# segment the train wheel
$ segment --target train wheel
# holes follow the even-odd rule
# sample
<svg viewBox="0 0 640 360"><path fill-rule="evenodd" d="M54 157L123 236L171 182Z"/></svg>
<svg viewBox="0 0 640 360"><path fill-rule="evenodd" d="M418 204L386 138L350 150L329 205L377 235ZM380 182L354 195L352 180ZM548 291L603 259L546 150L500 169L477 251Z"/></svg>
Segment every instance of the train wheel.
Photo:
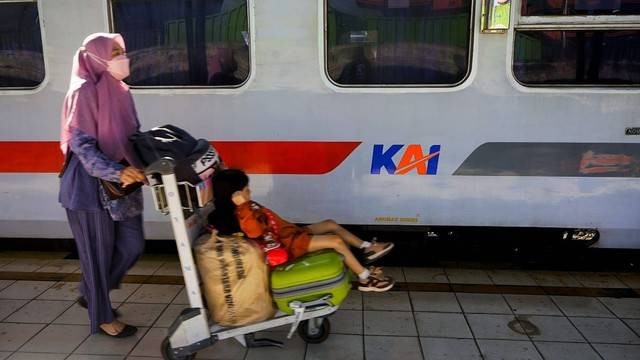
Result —
<svg viewBox="0 0 640 360"><path fill-rule="evenodd" d="M316 318L301 322L298 328L298 333L303 340L308 343L316 344L325 341L328 337L330 333L330 321L326 318ZM309 323L313 321L315 326Z"/></svg>
<svg viewBox="0 0 640 360"><path fill-rule="evenodd" d="M162 355L165 360L191 360L195 358L196 354L192 354L185 356L175 356L172 351L171 345L168 337L166 337L163 341L161 345L161 351Z"/></svg>

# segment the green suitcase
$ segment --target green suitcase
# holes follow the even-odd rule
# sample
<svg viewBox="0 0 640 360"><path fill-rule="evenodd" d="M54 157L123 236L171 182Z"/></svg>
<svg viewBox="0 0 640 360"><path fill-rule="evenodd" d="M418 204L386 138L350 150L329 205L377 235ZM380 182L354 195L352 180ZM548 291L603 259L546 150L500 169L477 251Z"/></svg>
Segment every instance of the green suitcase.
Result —
<svg viewBox="0 0 640 360"><path fill-rule="evenodd" d="M308 302L330 295L329 301L333 306L337 306L345 299L351 287L351 277L349 271L345 268L342 255L332 250L324 250L307 254L293 261L279 266L272 270L271 277L271 286L273 298L278 308L285 313L292 315L293 311L288 305L293 301Z"/></svg>

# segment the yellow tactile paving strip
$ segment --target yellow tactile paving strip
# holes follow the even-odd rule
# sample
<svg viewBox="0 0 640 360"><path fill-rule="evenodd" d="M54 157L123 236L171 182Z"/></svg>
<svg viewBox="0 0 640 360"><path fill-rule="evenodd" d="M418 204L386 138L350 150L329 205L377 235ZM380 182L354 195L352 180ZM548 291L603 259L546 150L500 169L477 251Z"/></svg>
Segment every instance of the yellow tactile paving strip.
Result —
<svg viewBox="0 0 640 360"><path fill-rule="evenodd" d="M473 284L454 284L406 282L397 282L392 291L441 292L495 294L538 295L580 296L593 297L613 297L640 298L640 289L622 288L599 288L577 287L533 286ZM0 280L58 281L67 282L77 282L81 280L81 273L73 273L21 272L0 272ZM128 275L123 279L124 283L147 284L184 285L182 276L136 275Z"/></svg>
<svg viewBox="0 0 640 360"><path fill-rule="evenodd" d="M610 286L605 283L599 284L600 278L593 283L580 284L576 282L575 286L547 286L539 284L535 285L529 283L514 285L483 283L475 283L471 280L464 283L457 283L454 274L466 271L474 273L492 270L486 268L480 269L445 268L442 272L433 276L434 281L410 281L409 274L405 282L402 268L392 268L402 274L402 278L396 277L397 281L393 291L436 292L473 293L486 294L547 295L595 297L611 297L640 298L640 287L635 285L640 284L640 274L631 273L592 273L596 278L601 275L612 278L617 284ZM46 265L58 262L74 262L79 265L76 260L66 260L69 256L69 252L2 251L0 255L0 280L60 281L65 282L77 282L81 280L80 270L70 271L50 272L51 266ZM147 275L134 274L125 276L123 283L143 284L184 285L183 279L179 271L173 275L158 275L151 272ZM167 264L179 269L176 255L152 254L143 256L137 264L142 265L155 265L156 269ZM10 264L17 262L29 264L29 260L33 260L33 270L23 271L15 271ZM408 273L416 268L405 268L404 273ZM634 281L620 281L632 276ZM436 279L443 276L448 280L440 281ZM589 273L576 273L578 277ZM520 274L527 274L523 270Z"/></svg>
<svg viewBox="0 0 640 360"><path fill-rule="evenodd" d="M59 273L37 272L4 272L0 271L0 280L18 280L41 281L52 281L75 282L79 282L81 279L82 273ZM183 278L179 276L139 275L126 275L122 283L150 284L184 285Z"/></svg>

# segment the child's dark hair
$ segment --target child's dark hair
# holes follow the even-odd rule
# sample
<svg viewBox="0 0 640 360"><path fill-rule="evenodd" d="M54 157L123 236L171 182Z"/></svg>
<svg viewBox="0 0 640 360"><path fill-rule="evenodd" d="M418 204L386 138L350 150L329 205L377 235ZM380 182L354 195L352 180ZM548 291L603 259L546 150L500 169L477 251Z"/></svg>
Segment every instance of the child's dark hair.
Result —
<svg viewBox="0 0 640 360"><path fill-rule="evenodd" d="M235 214L236 205L232 202L232 194L245 188L249 182L249 178L242 170L234 169L224 169L215 174L212 179L215 210L209 215L208 220L211 225L222 235L230 235L237 232L241 232L240 226Z"/></svg>

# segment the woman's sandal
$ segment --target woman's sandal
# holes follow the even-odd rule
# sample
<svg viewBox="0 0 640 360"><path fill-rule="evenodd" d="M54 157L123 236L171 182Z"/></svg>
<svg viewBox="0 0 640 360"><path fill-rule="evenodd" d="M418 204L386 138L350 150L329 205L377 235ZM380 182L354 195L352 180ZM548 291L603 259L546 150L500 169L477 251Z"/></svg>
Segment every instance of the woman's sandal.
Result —
<svg viewBox="0 0 640 360"><path fill-rule="evenodd" d="M100 327L99 330L102 334L115 338L124 338L132 336L137 332L138 328L134 326L130 325L125 325L125 326L119 333L115 334L110 334Z"/></svg>

